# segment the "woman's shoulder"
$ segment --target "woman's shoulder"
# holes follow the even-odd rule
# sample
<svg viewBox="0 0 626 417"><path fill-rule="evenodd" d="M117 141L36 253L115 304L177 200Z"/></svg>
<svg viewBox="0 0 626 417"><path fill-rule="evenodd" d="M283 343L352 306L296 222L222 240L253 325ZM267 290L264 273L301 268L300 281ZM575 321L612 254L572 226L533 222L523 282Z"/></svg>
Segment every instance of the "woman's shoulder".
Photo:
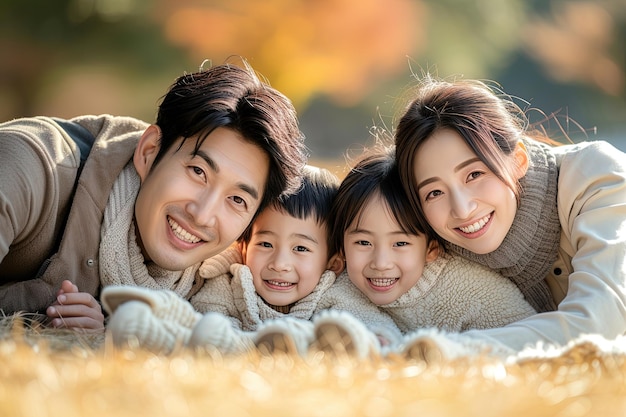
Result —
<svg viewBox="0 0 626 417"><path fill-rule="evenodd" d="M597 140L563 145L552 148L557 160L558 165L583 164L586 166L596 167L606 163L616 164L626 167L626 154L607 141L601 140Z"/></svg>

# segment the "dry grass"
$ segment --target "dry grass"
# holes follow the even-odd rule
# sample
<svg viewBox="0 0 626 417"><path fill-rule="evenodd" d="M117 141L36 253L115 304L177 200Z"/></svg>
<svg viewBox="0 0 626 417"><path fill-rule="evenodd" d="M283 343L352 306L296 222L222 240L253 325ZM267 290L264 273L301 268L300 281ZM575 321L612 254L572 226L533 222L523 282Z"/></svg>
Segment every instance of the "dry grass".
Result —
<svg viewBox="0 0 626 417"><path fill-rule="evenodd" d="M0 324L0 416L93 416L186 416L290 416L365 416L369 417L432 416L626 416L626 355L602 353L595 345L581 344L555 358L526 360L508 364L492 359L460 360L429 365L397 358L359 361L347 359L331 360L320 355L313 355L304 359L285 356L264 357L255 354L233 357L182 352L168 357L155 355L139 350L117 350L108 345L102 335L92 336L50 330L31 325L29 321L5 319Z"/></svg>

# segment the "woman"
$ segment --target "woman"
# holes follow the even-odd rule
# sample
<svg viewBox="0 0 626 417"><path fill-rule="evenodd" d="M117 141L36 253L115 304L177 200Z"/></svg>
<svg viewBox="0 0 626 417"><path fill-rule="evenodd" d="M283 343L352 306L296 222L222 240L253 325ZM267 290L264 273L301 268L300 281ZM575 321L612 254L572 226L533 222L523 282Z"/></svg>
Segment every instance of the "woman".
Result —
<svg viewBox="0 0 626 417"><path fill-rule="evenodd" d="M466 335L502 343L516 350L538 342L564 344L582 334L599 334L606 338L614 338L626 332L626 155L605 142L586 142L574 145L550 146L546 137L529 131L522 111L510 100L497 95L486 84L476 81L445 82L426 78L399 123L395 135L400 176L414 209L427 220L433 234L446 249L495 269L513 281L539 314L498 329L468 331Z"/></svg>

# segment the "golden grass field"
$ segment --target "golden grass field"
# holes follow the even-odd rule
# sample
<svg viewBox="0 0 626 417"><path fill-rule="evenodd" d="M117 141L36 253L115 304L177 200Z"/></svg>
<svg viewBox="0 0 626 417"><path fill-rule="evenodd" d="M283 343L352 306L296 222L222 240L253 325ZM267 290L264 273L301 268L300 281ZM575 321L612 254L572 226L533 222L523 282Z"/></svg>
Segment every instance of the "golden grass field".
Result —
<svg viewBox="0 0 626 417"><path fill-rule="evenodd" d="M397 358L357 360L348 358L330 359L316 353L304 358L283 355L267 356L252 354L229 357L181 351L169 356L161 356L137 349L115 349L103 335L86 335L36 327L20 319L6 318L0 322L0 416L74 417L175 416L187 417L200 416L290 416L364 416L368 417L435 416L533 416L626 416L626 348L619 353L608 353L589 343L581 343L552 358L519 360L513 363L491 358L458 359L431 364Z"/></svg>

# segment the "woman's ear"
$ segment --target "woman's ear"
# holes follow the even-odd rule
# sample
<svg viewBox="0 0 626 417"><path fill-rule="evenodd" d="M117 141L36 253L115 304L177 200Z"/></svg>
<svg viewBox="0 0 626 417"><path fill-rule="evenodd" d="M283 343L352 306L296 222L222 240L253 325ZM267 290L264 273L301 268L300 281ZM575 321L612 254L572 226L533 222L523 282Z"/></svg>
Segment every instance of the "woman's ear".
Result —
<svg viewBox="0 0 626 417"><path fill-rule="evenodd" d="M529 160L528 153L526 149L525 144L521 140L518 141L514 151L515 167L516 179L520 180L519 179L526 175L529 165Z"/></svg>
<svg viewBox="0 0 626 417"><path fill-rule="evenodd" d="M150 125L143 133L135 150L133 157L133 162L142 182L147 176L160 149L160 141L161 133L160 128L156 125Z"/></svg>
<svg viewBox="0 0 626 417"><path fill-rule="evenodd" d="M336 275L339 275L344 270L345 266L345 260L341 254L334 254L329 261L326 269L333 271Z"/></svg>
<svg viewBox="0 0 626 417"><path fill-rule="evenodd" d="M428 246L425 259L426 263L432 262L432 261L436 260L439 255L439 252L440 248L438 242L434 239L433 239L429 242Z"/></svg>

